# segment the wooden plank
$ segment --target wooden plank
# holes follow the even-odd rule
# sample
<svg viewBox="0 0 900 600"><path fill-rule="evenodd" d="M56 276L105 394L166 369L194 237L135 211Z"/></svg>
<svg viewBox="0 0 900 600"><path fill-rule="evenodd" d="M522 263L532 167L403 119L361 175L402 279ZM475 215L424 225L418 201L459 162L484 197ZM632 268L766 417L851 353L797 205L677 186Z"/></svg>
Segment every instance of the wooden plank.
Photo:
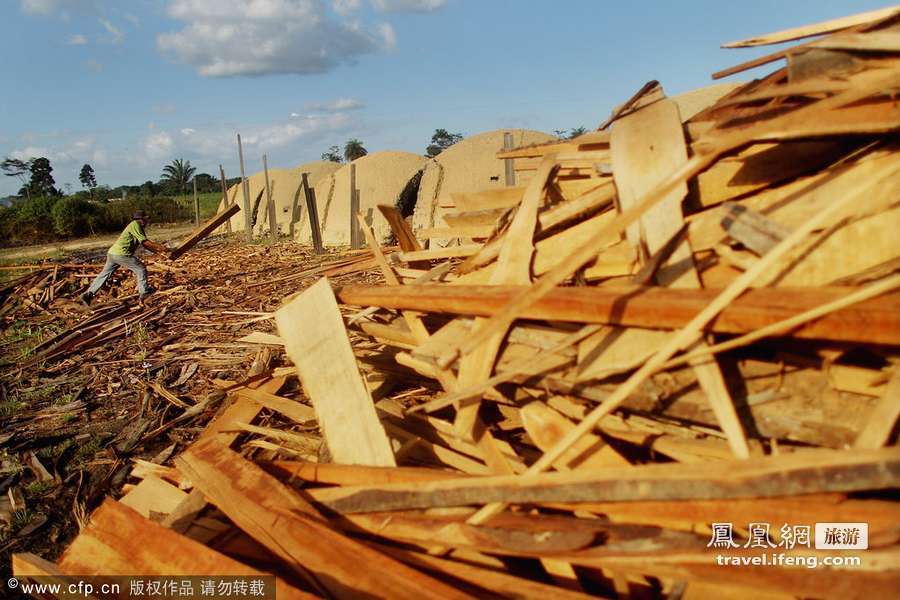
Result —
<svg viewBox="0 0 900 600"><path fill-rule="evenodd" d="M396 466L390 443L377 417L372 399L361 378L337 303L327 278L323 278L276 312L275 318L288 355L294 363L303 386L315 409L322 432L335 461L339 463Z"/></svg>
<svg viewBox="0 0 900 600"><path fill-rule="evenodd" d="M417 553L392 546L379 545L375 546L385 553L417 568L467 582L490 592L502 591L504 595L525 600L545 600L549 598L564 600L584 600L594 597L589 595L510 574L506 572L479 567L465 562L449 560L421 553Z"/></svg>
<svg viewBox="0 0 900 600"><path fill-rule="evenodd" d="M783 30L737 41L722 44L722 48L740 48L781 43L834 32L890 18L900 13L900 7L893 6L885 8L856 14L826 21Z"/></svg>
<svg viewBox="0 0 900 600"><path fill-rule="evenodd" d="M579 469L589 469L600 470L611 467L620 467L630 465L629 461L598 436L589 433L554 463L554 468L565 471ZM575 427L569 420L542 402L533 402L522 408L521 415L525 430L534 443L542 450L550 448L569 431Z"/></svg>
<svg viewBox="0 0 900 600"><path fill-rule="evenodd" d="M611 151L616 185L622 210L626 210L635 205L638 199L649 192L671 172L677 171L688 160L687 149L677 105L674 101L664 98L622 118L614 124L611 139ZM665 248L682 228L683 219L681 202L687 193L687 184L683 182L669 190L661 200L643 214L637 223L627 230L630 242L634 245L643 244L648 256L654 256ZM695 375L736 455L742 458L750 456L747 440L722 374L714 357L692 362ZM662 284L674 288L696 289L701 287L690 247L683 239L676 247L657 274L657 280Z"/></svg>
<svg viewBox="0 0 900 600"><path fill-rule="evenodd" d="M230 203L227 191L227 180L225 176L224 170L221 164L219 165L220 173L220 177L222 185L222 205L223 209L228 209ZM232 232L232 226L230 218L225 222L226 229L226 233L231 234Z"/></svg>
<svg viewBox="0 0 900 600"><path fill-rule="evenodd" d="M137 576L208 576L212 573L219 575L244 576L270 575L245 565L175 532L142 517L131 509L111 499L107 499L91 516L89 524L66 550L59 562L60 570L69 576ZM285 583L280 577L276 579L276 593L278 598L304 599L317 597Z"/></svg>
<svg viewBox="0 0 900 600"><path fill-rule="evenodd" d="M416 238L408 224L396 207L383 204L376 205L390 226L402 251L413 251L424 250Z"/></svg>
<svg viewBox="0 0 900 600"><path fill-rule="evenodd" d="M235 203L218 214L194 231L189 234L176 248L172 250L170 255L172 260L176 260L228 220L235 214L240 211L240 207Z"/></svg>
<svg viewBox="0 0 900 600"><path fill-rule="evenodd" d="M322 522L316 510L298 495L260 468L224 446L212 442L192 446L176 460L177 465L206 496L243 530L294 569L310 573L335 597L358 597L366 594L379 597L465 598L469 596L334 531Z"/></svg>
<svg viewBox="0 0 900 600"><path fill-rule="evenodd" d="M522 318L529 319L670 329L681 327L714 299L721 289L671 289L649 286L559 287L521 313ZM496 314L512 299L526 289L522 286L452 286L432 284L388 289L382 286L348 285L335 291L342 303L360 306L373 306L451 314L489 316ZM856 288L821 287L817 288L758 288L749 290L722 310L718 317L705 327L705 331L724 333L746 333L791 317L852 293ZM900 294L894 292L856 304L803 325L790 333L790 337L895 345L900 344Z"/></svg>
<svg viewBox="0 0 900 600"><path fill-rule="evenodd" d="M755 144L740 152L716 162L712 167L697 176L695 190L690 199L705 207L740 197L821 169L833 163L851 149L845 141L821 140Z"/></svg>
<svg viewBox="0 0 900 600"><path fill-rule="evenodd" d="M853 447L862 449L871 448L879 448L889 443L897 422L900 417L900 367L895 367L894 373L884 390L883 394L870 414L867 425L854 442Z"/></svg>
<svg viewBox="0 0 900 600"><path fill-rule="evenodd" d="M761 498L830 492L888 489L894 487L900 475L900 448L854 451L812 450L791 455L756 457L746 460L689 464L669 463L606 469L602 471L580 471L537 473L524 476L496 476L463 478L454 480L335 488L323 490L316 494L316 500L332 510L345 513L400 510L473 505L489 502L517 503L571 503L733 499Z"/></svg>
<svg viewBox="0 0 900 600"><path fill-rule="evenodd" d="M307 217L310 224L310 228L314 250L316 254L322 254L324 251L317 207L314 188L310 186L308 178L308 173L302 173L302 184L304 191L304 196L307 209Z"/></svg>
<svg viewBox="0 0 900 600"><path fill-rule="evenodd" d="M400 252L396 254L399 260L406 262L412 262L434 260L450 258L471 256L477 252L482 246L478 244L470 244L466 245L452 246L444 248L439 248L408 252Z"/></svg>
<svg viewBox="0 0 900 600"><path fill-rule="evenodd" d="M275 204L271 192L267 166L267 157L264 153L262 158L263 162L265 182L266 206L266 214L269 222L270 238L269 243L272 244L276 243L278 229Z"/></svg>
<svg viewBox="0 0 900 600"><path fill-rule="evenodd" d="M454 202L455 207L460 211L466 212L499 209L506 209L516 206L520 203L525 192L526 187L508 187L496 189L484 190L474 192L464 192L454 193L450 195Z"/></svg>
<svg viewBox="0 0 900 600"><path fill-rule="evenodd" d="M146 518L153 519L153 513L159 515L168 515L187 497L187 493L155 476L148 475L124 496L120 499L121 503L131 508Z"/></svg>
<svg viewBox="0 0 900 600"><path fill-rule="evenodd" d="M241 136L238 132L237 137L237 142L239 154L239 160L241 180L241 186L243 197L243 205L245 228L245 240L250 243L253 239L252 224L252 210L250 204L249 187L249 183L245 175Z"/></svg>
<svg viewBox="0 0 900 600"><path fill-rule="evenodd" d="M250 400L264 407L278 412L296 422L304 425L316 420L316 415L314 409L297 401L268 393L262 389L242 388L236 392L237 396L242 399Z"/></svg>

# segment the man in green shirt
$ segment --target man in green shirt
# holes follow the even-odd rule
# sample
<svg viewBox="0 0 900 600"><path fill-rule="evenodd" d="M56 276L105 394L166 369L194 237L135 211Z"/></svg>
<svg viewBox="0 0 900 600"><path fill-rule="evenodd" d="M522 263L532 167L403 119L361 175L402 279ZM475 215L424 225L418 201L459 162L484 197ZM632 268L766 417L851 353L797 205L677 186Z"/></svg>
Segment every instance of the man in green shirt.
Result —
<svg viewBox="0 0 900 600"><path fill-rule="evenodd" d="M134 255L137 247L141 246L153 252L169 258L170 250L165 246L148 239L144 230L149 221L149 215L142 210L137 210L133 215L133 219L108 251L106 264L101 272L91 284L87 291L81 295L81 299L88 306L95 295L113 273L121 266L129 269L135 274L140 299L142 300L153 291L148 285L146 266Z"/></svg>

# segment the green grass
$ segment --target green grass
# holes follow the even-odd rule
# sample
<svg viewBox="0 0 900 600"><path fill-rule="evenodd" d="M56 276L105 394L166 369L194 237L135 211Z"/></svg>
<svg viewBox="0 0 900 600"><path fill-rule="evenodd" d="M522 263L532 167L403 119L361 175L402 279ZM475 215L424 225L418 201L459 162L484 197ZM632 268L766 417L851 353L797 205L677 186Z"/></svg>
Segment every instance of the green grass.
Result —
<svg viewBox="0 0 900 600"><path fill-rule="evenodd" d="M15 414L26 406L26 405L17 398L9 398L0 404L0 417L9 417Z"/></svg>
<svg viewBox="0 0 900 600"><path fill-rule="evenodd" d="M25 486L24 490L25 496L34 497L41 496L56 486L53 481L35 481Z"/></svg>
<svg viewBox="0 0 900 600"><path fill-rule="evenodd" d="M198 194L200 206L200 215L201 221L206 220L215 215L222 198L222 192L212 192L210 193ZM194 201L192 193L181 196L176 196L176 202L181 206L189 208L193 212Z"/></svg>

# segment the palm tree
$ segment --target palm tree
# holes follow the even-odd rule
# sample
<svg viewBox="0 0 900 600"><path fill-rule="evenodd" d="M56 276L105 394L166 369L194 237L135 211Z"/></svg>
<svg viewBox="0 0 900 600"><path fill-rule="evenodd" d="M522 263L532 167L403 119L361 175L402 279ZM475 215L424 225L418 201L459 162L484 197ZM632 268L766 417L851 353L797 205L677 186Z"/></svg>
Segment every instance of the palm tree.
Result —
<svg viewBox="0 0 900 600"><path fill-rule="evenodd" d="M177 185L181 191L181 195L185 195L185 189L187 184L191 179L197 168L192 167L189 160L175 159L170 165L166 165L163 169L162 180L171 182Z"/></svg>
<svg viewBox="0 0 900 600"><path fill-rule="evenodd" d="M347 141L344 148L344 156L347 161L351 162L368 154L367 151L360 140L354 138Z"/></svg>

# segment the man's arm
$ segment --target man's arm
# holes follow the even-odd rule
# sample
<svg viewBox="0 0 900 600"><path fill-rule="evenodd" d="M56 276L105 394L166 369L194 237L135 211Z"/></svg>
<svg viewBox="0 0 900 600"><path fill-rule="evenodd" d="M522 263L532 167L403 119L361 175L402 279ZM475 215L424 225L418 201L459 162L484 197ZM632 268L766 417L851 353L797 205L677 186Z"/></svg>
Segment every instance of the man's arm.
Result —
<svg viewBox="0 0 900 600"><path fill-rule="evenodd" d="M141 243L143 247L157 254L167 257L169 257L171 252L165 245L158 243L148 239L144 239Z"/></svg>

